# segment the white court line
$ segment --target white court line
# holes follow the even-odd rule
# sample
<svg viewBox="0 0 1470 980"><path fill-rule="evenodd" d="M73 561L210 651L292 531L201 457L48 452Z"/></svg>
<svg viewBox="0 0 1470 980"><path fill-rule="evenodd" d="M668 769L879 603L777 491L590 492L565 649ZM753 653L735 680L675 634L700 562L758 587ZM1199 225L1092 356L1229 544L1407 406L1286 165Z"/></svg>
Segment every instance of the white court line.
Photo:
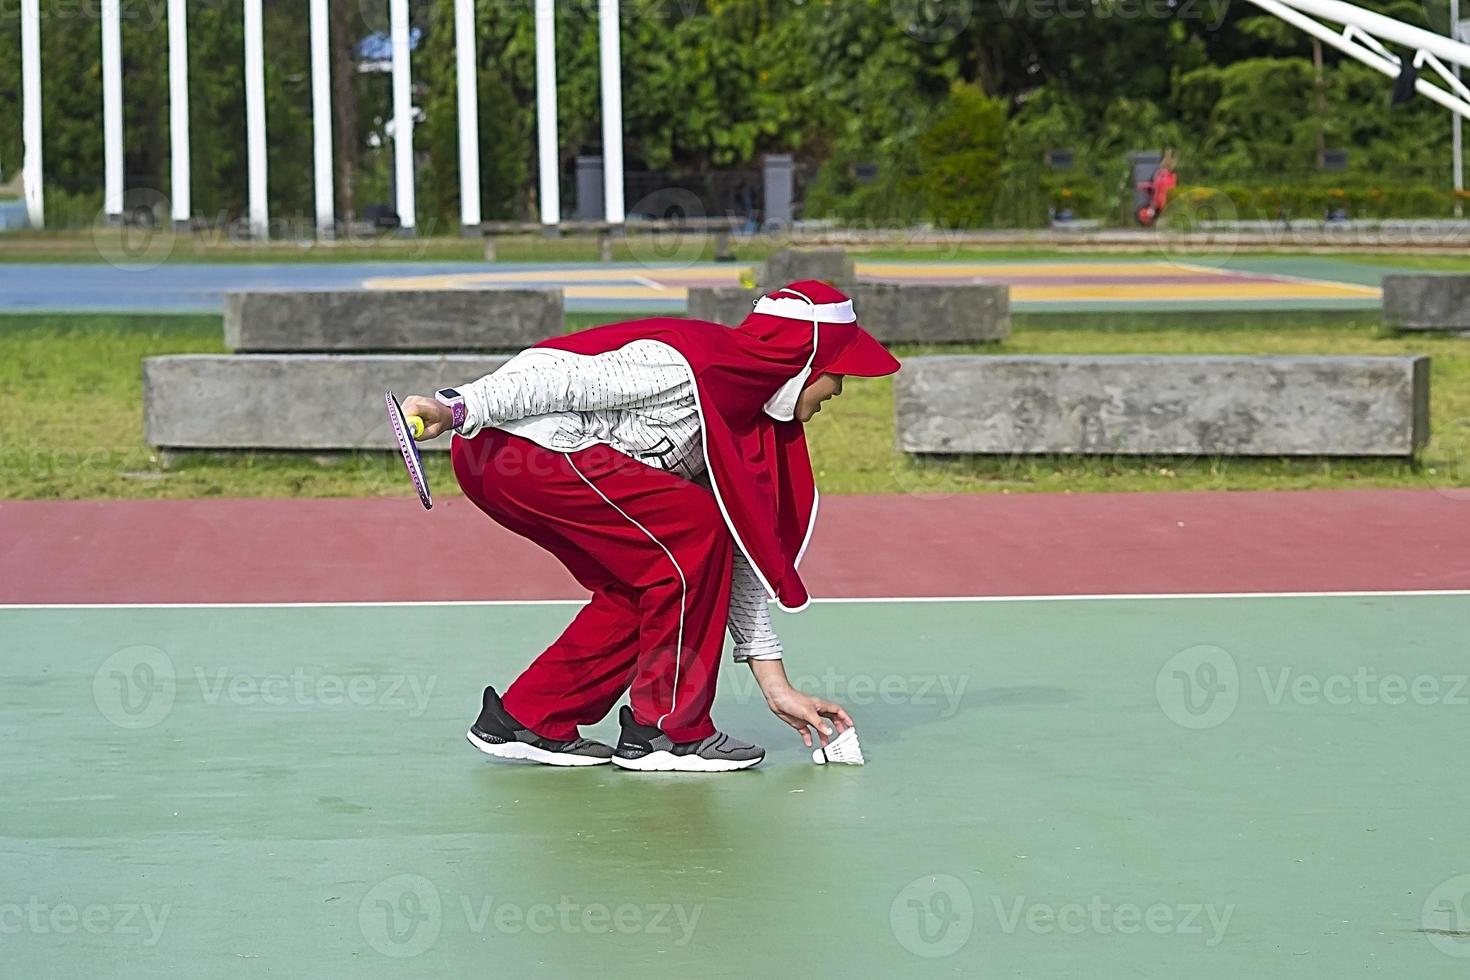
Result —
<svg viewBox="0 0 1470 980"><path fill-rule="evenodd" d="M1085 594L997 596L926 596L813 598L813 604L912 603L987 603L1091 601L1337 598L1368 598L1470 596L1470 589L1429 590L1171 593ZM200 603L106 603L0 604L0 613L15 610L169 609L238 609L468 607L586 605L586 599L555 599L507 600L360 601Z"/></svg>

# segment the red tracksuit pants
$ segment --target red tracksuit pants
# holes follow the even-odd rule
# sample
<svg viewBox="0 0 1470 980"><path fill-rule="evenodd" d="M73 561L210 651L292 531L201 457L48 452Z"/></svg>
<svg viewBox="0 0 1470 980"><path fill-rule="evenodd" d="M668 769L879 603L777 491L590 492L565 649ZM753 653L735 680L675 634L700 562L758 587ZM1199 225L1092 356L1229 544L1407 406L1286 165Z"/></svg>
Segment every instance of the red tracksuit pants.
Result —
<svg viewBox="0 0 1470 980"><path fill-rule="evenodd" d="M531 441L488 427L471 439L455 438L452 448L453 469L464 493L493 520L551 552L593 596L568 627L503 694L503 705L519 722L546 739L576 738L578 726L602 720L627 690L636 721L659 728L676 741L700 740L716 731L710 719L727 620L734 544L711 491L601 445L568 454L549 451Z"/></svg>

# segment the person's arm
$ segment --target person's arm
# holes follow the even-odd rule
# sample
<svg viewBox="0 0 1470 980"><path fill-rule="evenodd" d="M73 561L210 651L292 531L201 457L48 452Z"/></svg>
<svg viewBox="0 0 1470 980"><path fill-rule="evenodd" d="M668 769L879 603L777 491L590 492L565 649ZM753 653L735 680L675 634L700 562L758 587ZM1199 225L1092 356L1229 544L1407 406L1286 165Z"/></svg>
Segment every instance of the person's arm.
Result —
<svg viewBox="0 0 1470 980"><path fill-rule="evenodd" d="M810 729L814 729L822 745L826 745L833 733L829 720L834 723L838 732L854 726L844 709L834 703L805 694L791 685L785 673L783 659L752 660L748 662L770 709L775 715L799 733L806 746L811 748L814 744Z"/></svg>
<svg viewBox="0 0 1470 980"><path fill-rule="evenodd" d="M689 384L687 366L660 344L637 342L617 350L595 355L582 355L536 348L515 357L497 371L456 388L465 399L465 418L459 434L472 437L484 426L522 418L568 411L577 412L656 405L674 396ZM403 401L404 414L418 414L426 423L424 438L433 438L452 427L449 410L430 397L412 396Z"/></svg>
<svg viewBox="0 0 1470 980"><path fill-rule="evenodd" d="M773 627L768 599L764 589L745 555L736 548L734 554L727 629L734 643L734 660L738 662L781 659L783 655L782 645Z"/></svg>
<svg viewBox="0 0 1470 980"><path fill-rule="evenodd" d="M746 557L737 550L733 563L730 608L727 624L729 632L735 643L734 656L736 661L747 661L772 713L799 733L807 747L813 746L812 729L824 746L832 734L831 720L839 732L853 725L851 719L840 706L803 693L791 685L784 670L782 646L771 622L768 598Z"/></svg>

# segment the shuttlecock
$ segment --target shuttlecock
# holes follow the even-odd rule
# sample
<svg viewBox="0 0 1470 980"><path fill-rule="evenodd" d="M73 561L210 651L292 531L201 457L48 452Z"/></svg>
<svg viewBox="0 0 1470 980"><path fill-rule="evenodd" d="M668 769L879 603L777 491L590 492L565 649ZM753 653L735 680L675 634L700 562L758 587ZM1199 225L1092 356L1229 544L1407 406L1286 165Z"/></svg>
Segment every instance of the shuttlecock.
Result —
<svg viewBox="0 0 1470 980"><path fill-rule="evenodd" d="M818 764L837 763L852 765L864 765L864 759L858 739L854 728L848 728L824 747L820 746L813 751L813 761Z"/></svg>

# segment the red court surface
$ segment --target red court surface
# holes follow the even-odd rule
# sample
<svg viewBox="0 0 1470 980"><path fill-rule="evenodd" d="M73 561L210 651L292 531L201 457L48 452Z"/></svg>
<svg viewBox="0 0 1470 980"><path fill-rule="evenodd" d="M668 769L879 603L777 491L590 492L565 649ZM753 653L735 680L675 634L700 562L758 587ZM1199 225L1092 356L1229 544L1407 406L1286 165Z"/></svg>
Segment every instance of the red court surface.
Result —
<svg viewBox="0 0 1470 980"><path fill-rule="evenodd" d="M804 569L813 596L832 598L1445 590L1470 588L1470 493L1427 490L1396 490L1068 495L971 495L934 499L898 496L826 497ZM427 514L411 499L219 500L0 503L0 604L117 603L352 602L581 598L584 594L554 560L479 514L465 500L445 499Z"/></svg>

